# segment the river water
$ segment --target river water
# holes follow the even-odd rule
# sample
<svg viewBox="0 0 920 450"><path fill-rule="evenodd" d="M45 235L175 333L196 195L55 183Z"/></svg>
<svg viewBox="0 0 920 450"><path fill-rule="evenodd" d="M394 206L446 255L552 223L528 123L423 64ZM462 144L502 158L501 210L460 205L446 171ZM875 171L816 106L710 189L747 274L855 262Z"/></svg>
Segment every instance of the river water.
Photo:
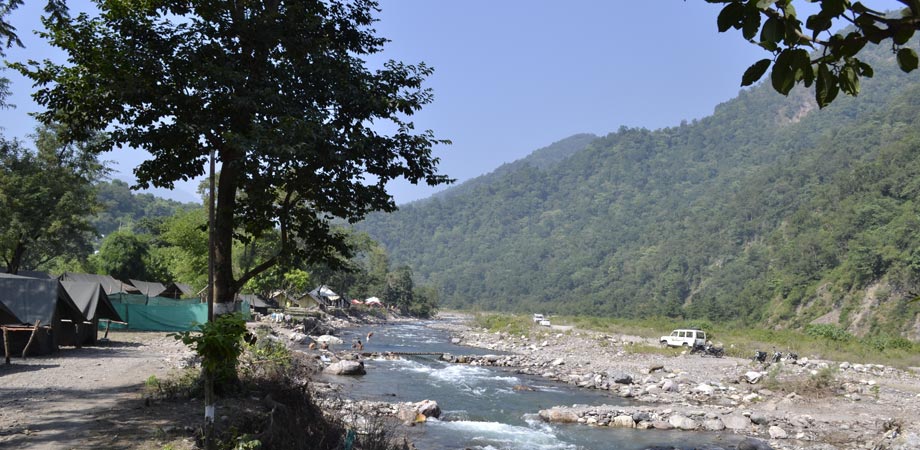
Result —
<svg viewBox="0 0 920 450"><path fill-rule="evenodd" d="M625 400L602 391L581 389L504 369L444 363L433 356L413 356L398 360L365 360L367 375L358 377L329 377L330 381L344 385L343 394L349 398L393 402L416 402L427 399L436 400L442 410L441 418L410 429L409 438L422 450L452 449L511 450L573 450L616 449L620 450L718 448L731 448L741 439L730 434L694 433L675 431L624 429L543 423L537 416L539 410L561 405L626 404ZM452 345L446 332L427 327L425 322L408 324L379 325L343 330L342 337L347 348L355 338L364 341L369 332L375 333L363 348L370 352L441 352L461 355L497 353L493 351ZM533 391L514 390L514 386L529 386Z"/></svg>

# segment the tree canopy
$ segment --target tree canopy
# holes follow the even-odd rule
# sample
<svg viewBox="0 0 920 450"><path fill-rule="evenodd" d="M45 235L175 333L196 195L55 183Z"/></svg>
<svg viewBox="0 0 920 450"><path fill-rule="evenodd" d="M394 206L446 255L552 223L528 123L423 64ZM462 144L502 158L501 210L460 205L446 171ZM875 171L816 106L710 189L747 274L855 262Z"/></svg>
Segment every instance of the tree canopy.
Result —
<svg viewBox="0 0 920 450"><path fill-rule="evenodd" d="M0 140L0 261L10 273L31 269L59 257L89 254L95 233L89 218L98 211L93 182L106 171L84 144L67 144L60 140L57 127L41 127L34 134L36 150L30 150L17 141Z"/></svg>
<svg viewBox="0 0 920 450"><path fill-rule="evenodd" d="M798 14L794 0L705 0L710 3L725 4L716 21L720 32L732 29L741 30L744 39L772 53L772 57L759 60L746 70L742 78L742 87L758 81L772 65L770 78L773 88L786 96L795 85L815 86L815 97L819 107L824 107L833 101L840 91L853 96L860 92L860 77L872 77L875 71L871 65L857 57L868 43L877 44L888 41L900 67L906 73L918 68L918 55L908 42L920 26L920 0L898 0L906 7L893 15L868 8L865 3L846 0L819 0L819 11L804 18ZM831 27L842 22L851 25L841 32L832 32Z"/></svg>
<svg viewBox="0 0 920 450"><path fill-rule="evenodd" d="M318 262L349 251L342 235L332 230L328 221L338 218L353 222L376 210L393 211L396 205L384 187L395 178L438 184L450 181L436 171L438 160L431 155L432 147L445 141L436 139L431 131L418 132L408 118L433 99L430 91L421 85L432 69L424 64L413 65L391 61L372 71L362 57L381 52L386 41L372 30L376 1L306 0L226 3L218 1L187 2L172 0L150 3L119 0L97 0L98 16L49 17L41 36L68 54L70 65L31 61L14 66L39 86L33 98L47 109L38 119L67 125L67 140L79 140L99 130L107 130L107 139L94 148L100 152L127 146L146 150L153 156L134 170L140 187L172 187L174 182L203 175L208 154L215 151L222 172L217 187L215 236L217 301L229 301L245 282L290 254ZM232 272L233 239L250 240L276 229L281 231L278 252L236 277Z"/></svg>

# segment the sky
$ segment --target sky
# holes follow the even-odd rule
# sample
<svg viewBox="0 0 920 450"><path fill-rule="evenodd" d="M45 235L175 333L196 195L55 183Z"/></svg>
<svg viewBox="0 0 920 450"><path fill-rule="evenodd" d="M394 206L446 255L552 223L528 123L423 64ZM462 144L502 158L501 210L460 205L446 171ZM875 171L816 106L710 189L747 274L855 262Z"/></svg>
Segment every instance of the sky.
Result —
<svg viewBox="0 0 920 450"><path fill-rule="evenodd" d="M608 134L623 126L656 129L711 115L715 106L738 95L743 70L768 54L743 40L737 29L718 34L716 20L720 7L700 0L659 0L651 1L595 0L548 1L540 0L381 0L377 34L391 40L381 57L411 63L424 62L436 69L425 85L433 90L435 100L412 118L418 130L432 129L438 138L452 140L452 145L435 147L441 172L460 182L487 173L504 164L527 156L530 152L576 133ZM7 60L47 59L62 61L62 55L30 32L40 27L42 1L29 1L10 16L26 47L7 51ZM41 110L30 98L33 89L30 82L9 70L3 74L12 80L10 102L17 107L0 111L0 123L6 136L27 140L36 125L28 113ZM146 155L138 150L118 150L103 155L116 171L111 176L133 182L132 170ZM441 189L395 181L387 187L399 205L424 198ZM174 191L153 191L158 195L182 201L198 201L196 180L178 184ZM895 0L871 2L874 9L896 8ZM87 1L71 1L72 9L86 9ZM368 65L380 64L383 59L375 57Z"/></svg>

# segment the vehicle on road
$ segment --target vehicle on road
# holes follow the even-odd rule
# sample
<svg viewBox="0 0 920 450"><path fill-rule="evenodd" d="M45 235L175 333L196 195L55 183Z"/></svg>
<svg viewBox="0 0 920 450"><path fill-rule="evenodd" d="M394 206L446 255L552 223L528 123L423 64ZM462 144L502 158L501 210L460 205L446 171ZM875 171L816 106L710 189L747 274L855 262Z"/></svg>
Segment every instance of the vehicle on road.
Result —
<svg viewBox="0 0 920 450"><path fill-rule="evenodd" d="M692 347L705 345L707 340L705 331L697 329L675 329L671 334L660 338L660 344L670 347Z"/></svg>
<svg viewBox="0 0 920 450"><path fill-rule="evenodd" d="M543 314L534 314L533 317L533 323L538 324L543 321L545 320L545 318Z"/></svg>

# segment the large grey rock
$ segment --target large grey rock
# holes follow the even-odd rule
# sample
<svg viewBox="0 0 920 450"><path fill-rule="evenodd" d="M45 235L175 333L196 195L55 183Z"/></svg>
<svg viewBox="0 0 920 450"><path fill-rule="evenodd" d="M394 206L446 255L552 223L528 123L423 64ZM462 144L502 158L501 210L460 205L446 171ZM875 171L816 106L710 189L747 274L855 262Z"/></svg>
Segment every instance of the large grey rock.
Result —
<svg viewBox="0 0 920 450"><path fill-rule="evenodd" d="M627 415L620 415L613 418L609 425L610 427L627 428L635 428L636 424L632 417Z"/></svg>
<svg viewBox="0 0 920 450"><path fill-rule="evenodd" d="M903 450L920 449L920 436L917 434L912 432L908 432L901 435L892 442L891 446L891 450Z"/></svg>
<svg viewBox="0 0 920 450"><path fill-rule="evenodd" d="M610 371L606 373L611 383L618 384L633 384L633 378L630 374L622 372L616 372Z"/></svg>
<svg viewBox="0 0 920 450"><path fill-rule="evenodd" d="M415 404L415 409L418 413L423 415L427 418L430 417L439 418L441 414L441 410L436 402L432 400L424 400Z"/></svg>
<svg viewBox="0 0 920 450"><path fill-rule="evenodd" d="M733 414L731 415L725 416L721 419L726 428L730 429L734 431L746 431L751 429L752 423L749 418L739 414Z"/></svg>
<svg viewBox="0 0 920 450"><path fill-rule="evenodd" d="M661 389L666 392L676 392L678 389L678 385L673 380L667 379L663 381L661 385Z"/></svg>
<svg viewBox="0 0 920 450"><path fill-rule="evenodd" d="M329 365L322 371L325 373L335 375L364 375L366 372L363 361L355 361L343 360Z"/></svg>
<svg viewBox="0 0 920 450"><path fill-rule="evenodd" d="M573 423L577 422L579 418L577 414L571 411L557 408L553 408L546 410L541 410L539 413L540 418L546 422L557 423Z"/></svg>
<svg viewBox="0 0 920 450"><path fill-rule="evenodd" d="M723 431L726 427L720 419L708 419L703 421L702 426L704 430L709 431Z"/></svg>
<svg viewBox="0 0 920 450"><path fill-rule="evenodd" d="M763 372L751 371L745 372L744 378L748 383L755 384L760 381L764 374Z"/></svg>
<svg viewBox="0 0 920 450"><path fill-rule="evenodd" d="M687 431L695 430L699 428L699 423L694 420L678 414L674 414L669 417L668 422L675 428Z"/></svg>
<svg viewBox="0 0 920 450"><path fill-rule="evenodd" d="M773 450L771 446L765 442L757 439L751 438L746 438L739 443L736 450Z"/></svg>
<svg viewBox="0 0 920 450"><path fill-rule="evenodd" d="M753 423L759 425L765 425L769 424L770 420L764 413L756 412L751 415L750 419Z"/></svg>
<svg viewBox="0 0 920 450"><path fill-rule="evenodd" d="M707 384L703 383L693 388L691 391L695 393L698 393L710 396L715 392L715 388Z"/></svg>
<svg viewBox="0 0 920 450"><path fill-rule="evenodd" d="M772 440L773 439L785 439L789 436L786 431L779 427L774 425L775 426L770 426L768 432Z"/></svg>

